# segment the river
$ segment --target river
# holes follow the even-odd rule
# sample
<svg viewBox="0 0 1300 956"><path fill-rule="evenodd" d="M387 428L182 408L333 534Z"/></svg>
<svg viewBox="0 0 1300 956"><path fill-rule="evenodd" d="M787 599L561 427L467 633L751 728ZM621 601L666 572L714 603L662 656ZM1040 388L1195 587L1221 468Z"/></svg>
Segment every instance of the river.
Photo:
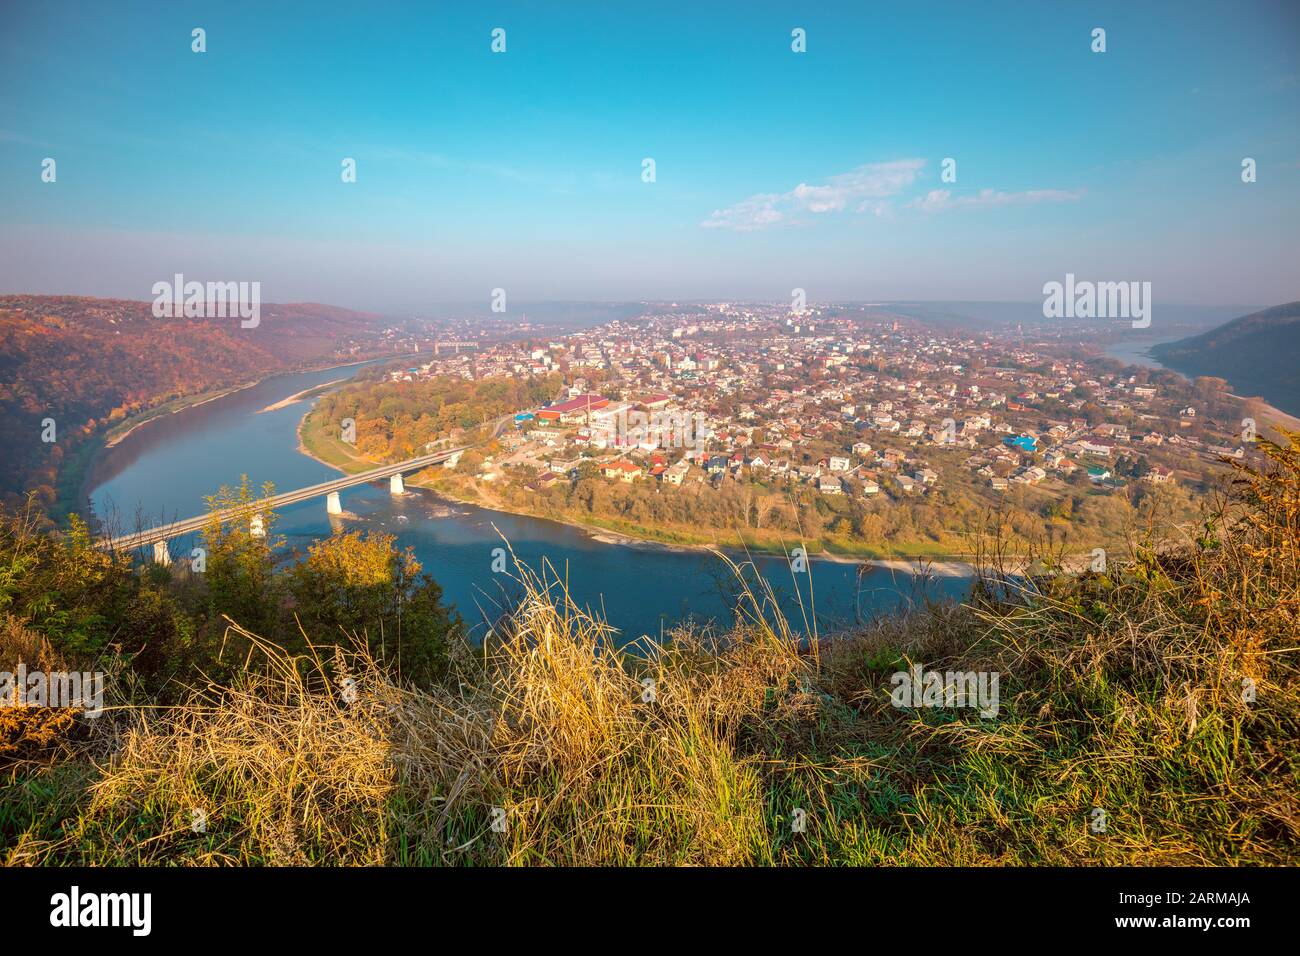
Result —
<svg viewBox="0 0 1300 956"><path fill-rule="evenodd" d="M628 638L658 634L673 623L689 617L701 622L729 623L730 574L717 558L706 553L611 543L564 524L446 502L419 488L393 498L386 482L343 491L343 508L357 517L333 520L346 526L390 532L413 551L476 634L515 593L508 576L493 572L493 550L503 546L502 535L524 563L537 570L544 559L566 581L579 604L596 609ZM116 530L131 530L202 513L205 496L247 474L256 485L270 480L280 492L338 477L338 472L298 451L297 426L313 400L299 401L271 411L262 410L299 392L357 373L358 366L274 377L254 386L146 423L98 458L87 486L97 514ZM757 565L781 597L792 621L804 630L793 581L799 581L806 605L810 580L818 630L825 633L912 602L964 596L971 582L966 576L919 576L873 565L821 560L809 561L809 573L792 576L785 558L759 557ZM275 531L302 552L313 540L332 533L323 498L282 509ZM195 541L179 539L171 543L172 554L188 553Z"/></svg>
<svg viewBox="0 0 1300 956"><path fill-rule="evenodd" d="M1149 350L1155 345L1177 340L1185 336L1178 335L1131 339L1122 339L1111 344L1105 348L1104 353L1107 357L1114 358L1128 365L1133 365L1156 369L1166 368L1158 360L1151 356Z"/></svg>

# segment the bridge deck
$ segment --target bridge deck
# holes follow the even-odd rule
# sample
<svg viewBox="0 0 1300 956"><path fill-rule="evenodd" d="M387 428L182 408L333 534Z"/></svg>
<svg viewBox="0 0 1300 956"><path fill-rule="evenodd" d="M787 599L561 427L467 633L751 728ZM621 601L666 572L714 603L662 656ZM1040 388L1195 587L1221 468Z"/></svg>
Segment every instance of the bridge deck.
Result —
<svg viewBox="0 0 1300 956"><path fill-rule="evenodd" d="M463 446L358 473L277 495L251 508L234 508L221 511L220 517L225 520L252 513L261 508L272 510L358 485L439 464L467 449ZM111 550L132 550L200 530L211 518L210 514L204 514L153 528L113 538L101 538L100 545Z"/></svg>

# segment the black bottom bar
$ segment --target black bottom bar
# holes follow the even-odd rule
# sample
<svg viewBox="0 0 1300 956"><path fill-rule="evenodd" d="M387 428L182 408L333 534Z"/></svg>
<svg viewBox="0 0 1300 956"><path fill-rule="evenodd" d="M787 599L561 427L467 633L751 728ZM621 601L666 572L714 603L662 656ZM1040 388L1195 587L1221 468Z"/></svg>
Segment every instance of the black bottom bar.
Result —
<svg viewBox="0 0 1300 956"><path fill-rule="evenodd" d="M0 869L0 902L8 938L26 941L37 936L113 937L132 943L228 944L248 941L330 945L432 931L445 944L441 931L458 928L484 934L484 942L594 939L668 941L710 926L734 943L751 934L769 943L783 928L804 938L849 932L914 947L947 946L960 939L975 943L1136 937L1186 941L1191 935L1225 943L1260 929L1278 931L1293 922L1296 870L1191 869L607 870L183 869L128 870ZM70 925L116 920L117 926Z"/></svg>

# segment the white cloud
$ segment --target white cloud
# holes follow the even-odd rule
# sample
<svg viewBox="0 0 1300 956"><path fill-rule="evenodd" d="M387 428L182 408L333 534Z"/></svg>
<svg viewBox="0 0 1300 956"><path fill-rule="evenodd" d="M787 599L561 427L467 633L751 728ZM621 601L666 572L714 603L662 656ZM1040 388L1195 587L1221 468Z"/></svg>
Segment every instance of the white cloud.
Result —
<svg viewBox="0 0 1300 956"><path fill-rule="evenodd" d="M953 197L951 191L946 189L933 189L924 196L910 201L905 206L927 212L935 212L958 208L969 208L1035 204L1047 202L1068 202L1080 200L1083 191L1057 190L1032 190L1017 192L1007 192L984 189L975 194Z"/></svg>
<svg viewBox="0 0 1300 956"><path fill-rule="evenodd" d="M922 159L907 159L889 162L863 165L848 172L830 177L824 185L799 184L788 192L757 194L723 209L714 210L710 217L700 223L701 227L753 231L792 222L802 213L817 215L853 209L856 213L871 212L878 216L883 215L888 204L881 201L899 193L914 183L926 162Z"/></svg>
<svg viewBox="0 0 1300 956"><path fill-rule="evenodd" d="M706 228L724 228L739 231L752 231L765 228L783 221L784 215L777 207L783 198L777 194L758 194L724 209L715 210L708 219L700 224Z"/></svg>

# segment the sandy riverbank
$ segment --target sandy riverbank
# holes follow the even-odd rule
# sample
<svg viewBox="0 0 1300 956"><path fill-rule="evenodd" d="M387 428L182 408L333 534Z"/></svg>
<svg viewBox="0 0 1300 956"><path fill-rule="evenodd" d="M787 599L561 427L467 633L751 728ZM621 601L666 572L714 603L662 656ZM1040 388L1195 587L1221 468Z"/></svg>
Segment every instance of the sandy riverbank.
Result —
<svg viewBox="0 0 1300 956"><path fill-rule="evenodd" d="M286 398L269 405L257 412L259 414L276 411L301 401L314 393L323 391L349 379L342 378L310 387Z"/></svg>

